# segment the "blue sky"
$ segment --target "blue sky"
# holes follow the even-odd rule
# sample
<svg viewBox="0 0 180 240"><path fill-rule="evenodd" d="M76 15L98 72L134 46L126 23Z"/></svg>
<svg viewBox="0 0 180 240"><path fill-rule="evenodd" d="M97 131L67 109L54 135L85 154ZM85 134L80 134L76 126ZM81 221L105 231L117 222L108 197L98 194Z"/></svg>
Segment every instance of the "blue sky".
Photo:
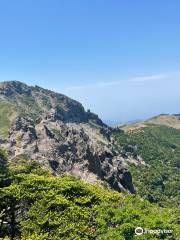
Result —
<svg viewBox="0 0 180 240"><path fill-rule="evenodd" d="M7 80L19 80L32 85L39 85L65 94L82 102L84 106L99 114L100 118L120 122L136 119L141 119L162 113L179 113L180 91L180 16L179 12L180 6L180 0L153 0L149 1L139 0L130 0L124 1L114 0L17 0L1 0L0 5L0 81Z"/></svg>

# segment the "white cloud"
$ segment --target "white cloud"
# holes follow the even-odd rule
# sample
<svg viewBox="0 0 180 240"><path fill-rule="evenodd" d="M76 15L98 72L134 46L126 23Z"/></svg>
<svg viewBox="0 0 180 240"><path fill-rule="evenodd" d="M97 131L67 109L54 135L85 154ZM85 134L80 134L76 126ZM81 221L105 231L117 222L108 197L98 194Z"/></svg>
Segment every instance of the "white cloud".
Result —
<svg viewBox="0 0 180 240"><path fill-rule="evenodd" d="M165 74L158 74L156 75L151 75L147 76L139 77L132 78L127 81L131 82L143 82L155 80L158 80L167 78L167 75Z"/></svg>
<svg viewBox="0 0 180 240"><path fill-rule="evenodd" d="M170 77L180 76L180 72L176 71L178 72L174 72L164 73L152 75L140 77L137 77L129 79L130 82L143 82L156 80L167 79L172 78Z"/></svg>
<svg viewBox="0 0 180 240"><path fill-rule="evenodd" d="M177 72L171 72L158 74L143 76L130 78L125 80L113 81L106 81L98 82L91 84L78 85L69 87L64 90L66 91L70 91L83 90L93 88L98 88L113 86L121 85L121 84L126 82L139 83L144 82L155 81L169 79L173 77L177 77L178 75L180 78L180 71L175 71Z"/></svg>

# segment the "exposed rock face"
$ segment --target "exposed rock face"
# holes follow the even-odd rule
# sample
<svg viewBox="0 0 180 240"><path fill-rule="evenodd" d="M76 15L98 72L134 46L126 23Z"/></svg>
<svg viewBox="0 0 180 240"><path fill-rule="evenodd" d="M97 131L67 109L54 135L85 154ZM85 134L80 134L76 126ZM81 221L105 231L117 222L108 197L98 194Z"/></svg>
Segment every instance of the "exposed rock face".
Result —
<svg viewBox="0 0 180 240"><path fill-rule="evenodd" d="M126 163L128 157L123 157L122 150L117 147L112 138L112 132L121 130L114 130L105 125L95 114L85 111L81 104L63 95L37 87L30 87L18 82L8 82L0 85L0 99L6 100L12 102L16 105L19 116L14 119L11 124L8 137L5 141L1 141L0 144L6 147L11 157L26 154L30 159L34 159L41 162L51 169L56 176L63 172L78 176L82 179L90 182L103 181L116 190L134 192L131 176ZM47 105L42 101L45 97ZM27 103L25 99L31 101Z"/></svg>
<svg viewBox="0 0 180 240"><path fill-rule="evenodd" d="M48 118L55 121L58 120L65 122L76 122L78 123L83 122L87 122L91 120L98 124L103 125L103 123L98 117L98 116L90 112L86 112L83 107L82 104L74 100L73 100L62 94L56 93L55 92L38 87L39 86L31 87L27 86L27 85L17 81L8 82L0 83L0 100L5 100L12 103L16 105L17 111L21 114L25 115L30 116L34 119L39 118L46 119Z"/></svg>

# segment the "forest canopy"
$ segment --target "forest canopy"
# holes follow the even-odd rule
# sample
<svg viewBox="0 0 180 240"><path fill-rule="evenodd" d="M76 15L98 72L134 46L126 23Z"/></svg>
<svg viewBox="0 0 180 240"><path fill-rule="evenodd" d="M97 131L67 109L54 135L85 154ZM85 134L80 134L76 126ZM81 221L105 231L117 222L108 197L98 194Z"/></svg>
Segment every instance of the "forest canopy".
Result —
<svg viewBox="0 0 180 240"><path fill-rule="evenodd" d="M172 239L176 240L178 235L178 209L162 208L143 199L136 195L120 193L101 186L96 184L87 184L74 177L65 175L60 177L54 177L49 172L42 168L40 168L40 164L35 161L31 161L20 159L16 159L16 166L7 163L7 157L1 149L0 156L1 163L0 168L1 178L0 182L1 186L0 191L0 225L1 229L0 234L1 239L38 240L78 239L116 239L120 240L139 239ZM164 233L150 234L144 234L139 236L135 236L135 227L141 227L147 229L160 229L173 230L172 234L168 235Z"/></svg>

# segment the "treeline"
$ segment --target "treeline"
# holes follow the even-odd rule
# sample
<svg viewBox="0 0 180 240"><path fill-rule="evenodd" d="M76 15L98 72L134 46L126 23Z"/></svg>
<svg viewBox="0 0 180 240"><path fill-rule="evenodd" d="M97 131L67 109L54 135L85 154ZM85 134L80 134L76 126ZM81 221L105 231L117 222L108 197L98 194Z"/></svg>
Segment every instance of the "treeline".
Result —
<svg viewBox="0 0 180 240"><path fill-rule="evenodd" d="M27 240L66 240L70 239L83 240L93 239L102 240L128 240L135 239L148 240L169 239L174 240L178 239L178 213L177 209L163 209L137 196L128 194L126 195L110 190L99 185L87 184L73 177L69 176L54 177L36 161L28 161L25 156L14 159L9 165L5 152L0 149L0 239ZM168 235L164 233L154 234L146 234L139 236L135 236L134 232L136 227L140 227L148 229L160 229L173 230L172 234Z"/></svg>

